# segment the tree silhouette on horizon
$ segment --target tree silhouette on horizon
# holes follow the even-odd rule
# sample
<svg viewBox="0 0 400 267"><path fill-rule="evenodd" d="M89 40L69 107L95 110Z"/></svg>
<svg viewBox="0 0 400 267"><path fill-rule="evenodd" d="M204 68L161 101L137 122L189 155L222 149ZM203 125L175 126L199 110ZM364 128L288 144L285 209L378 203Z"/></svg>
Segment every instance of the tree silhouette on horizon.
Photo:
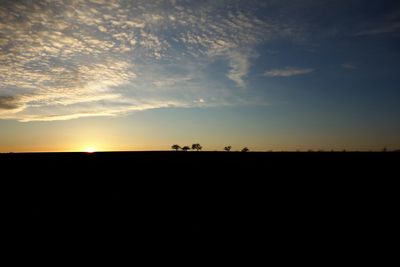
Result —
<svg viewBox="0 0 400 267"><path fill-rule="evenodd" d="M192 150L197 150L198 151L202 149L202 146L200 144L196 143L197 144L192 144Z"/></svg>
<svg viewBox="0 0 400 267"><path fill-rule="evenodd" d="M176 144L175 144L170 147L176 151L177 151L182 148L178 145Z"/></svg>
<svg viewBox="0 0 400 267"><path fill-rule="evenodd" d="M230 146L225 146L224 149L226 152L230 152L230 151L232 147Z"/></svg>
<svg viewBox="0 0 400 267"><path fill-rule="evenodd" d="M185 146L181 148L181 149L186 152L191 149L190 148L189 146Z"/></svg>
<svg viewBox="0 0 400 267"><path fill-rule="evenodd" d="M243 152L248 152L250 150L246 147L245 147L240 151Z"/></svg>

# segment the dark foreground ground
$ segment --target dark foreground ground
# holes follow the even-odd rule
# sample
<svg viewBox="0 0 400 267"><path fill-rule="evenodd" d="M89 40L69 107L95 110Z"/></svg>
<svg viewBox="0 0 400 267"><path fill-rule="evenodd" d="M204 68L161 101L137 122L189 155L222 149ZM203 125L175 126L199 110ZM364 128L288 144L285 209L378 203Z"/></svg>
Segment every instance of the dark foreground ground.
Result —
<svg viewBox="0 0 400 267"><path fill-rule="evenodd" d="M387 238L394 238L398 212L398 189L397 185L400 153L248 153L178 152L126 152L122 153L93 153L0 154L3 236L11 237L12 242L34 245L39 241L45 241L49 244L66 243L70 242L77 247L127 244L123 247L129 250L134 243L142 248L156 244L166 248L171 247L173 243L181 244L179 250L189 254L201 251L219 251L227 246L244 246L272 254L300 251L296 257L312 254L336 253L340 255L377 246L385 246Z"/></svg>

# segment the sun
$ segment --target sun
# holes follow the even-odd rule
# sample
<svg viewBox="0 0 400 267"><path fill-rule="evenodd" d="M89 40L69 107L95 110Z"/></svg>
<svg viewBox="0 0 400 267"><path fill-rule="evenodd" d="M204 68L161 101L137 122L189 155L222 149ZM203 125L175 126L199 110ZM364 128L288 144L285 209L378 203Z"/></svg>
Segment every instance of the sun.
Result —
<svg viewBox="0 0 400 267"><path fill-rule="evenodd" d="M93 147L88 147L84 149L84 152L87 153L95 153L97 150Z"/></svg>

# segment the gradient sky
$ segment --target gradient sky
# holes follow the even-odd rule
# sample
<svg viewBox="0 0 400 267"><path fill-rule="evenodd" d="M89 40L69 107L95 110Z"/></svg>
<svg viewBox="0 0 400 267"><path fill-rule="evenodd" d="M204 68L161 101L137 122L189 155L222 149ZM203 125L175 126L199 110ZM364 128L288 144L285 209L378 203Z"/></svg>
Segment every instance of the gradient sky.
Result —
<svg viewBox="0 0 400 267"><path fill-rule="evenodd" d="M400 149L400 3L396 1L366 0L214 0L210 1L180 0L68 0L8 1L0 0L0 152L17 151L78 151L90 147L100 150L165 150L175 143L185 145L200 142L206 150L220 150L228 144L235 150L247 145L252 150L342 149L373 150L384 148Z"/></svg>

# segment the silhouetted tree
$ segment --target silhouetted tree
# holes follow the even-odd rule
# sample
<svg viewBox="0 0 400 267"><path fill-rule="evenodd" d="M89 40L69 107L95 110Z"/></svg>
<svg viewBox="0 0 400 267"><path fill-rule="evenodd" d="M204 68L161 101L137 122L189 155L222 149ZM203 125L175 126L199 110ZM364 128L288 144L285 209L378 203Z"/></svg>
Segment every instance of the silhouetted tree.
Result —
<svg viewBox="0 0 400 267"><path fill-rule="evenodd" d="M177 151L182 148L178 145L176 144L175 144L171 146L171 148Z"/></svg>
<svg viewBox="0 0 400 267"><path fill-rule="evenodd" d="M201 145L197 143L198 144L192 144L192 150L197 150L198 151L202 149L202 146Z"/></svg>
<svg viewBox="0 0 400 267"><path fill-rule="evenodd" d="M243 152L248 152L250 150L246 147L245 147L240 151Z"/></svg>
<svg viewBox="0 0 400 267"><path fill-rule="evenodd" d="M230 151L232 147L231 146L228 146L224 147L224 149L226 152L230 152Z"/></svg>
<svg viewBox="0 0 400 267"><path fill-rule="evenodd" d="M186 152L186 151L190 150L190 147L189 146L185 146L181 148L182 150Z"/></svg>

